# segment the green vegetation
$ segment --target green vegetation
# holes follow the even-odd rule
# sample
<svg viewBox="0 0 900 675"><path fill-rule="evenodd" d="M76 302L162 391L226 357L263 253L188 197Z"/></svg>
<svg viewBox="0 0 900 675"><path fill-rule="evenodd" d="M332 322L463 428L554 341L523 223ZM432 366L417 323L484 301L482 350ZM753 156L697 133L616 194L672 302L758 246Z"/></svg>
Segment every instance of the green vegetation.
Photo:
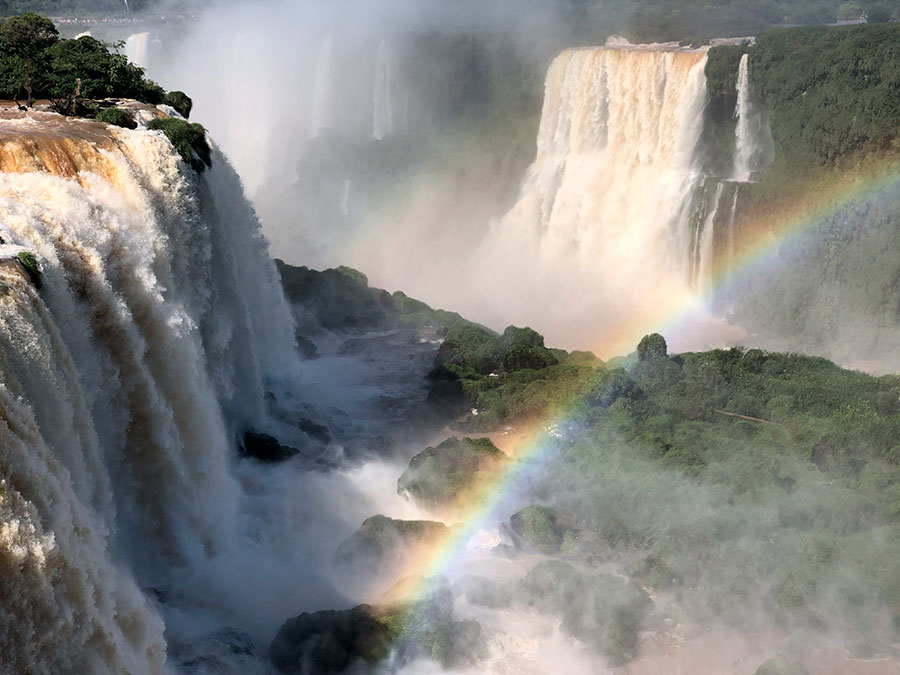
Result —
<svg viewBox="0 0 900 675"><path fill-rule="evenodd" d="M33 285L38 289L42 288L43 276L41 268L34 254L28 251L22 251L16 257L26 272Z"/></svg>
<svg viewBox="0 0 900 675"><path fill-rule="evenodd" d="M137 125L133 113L127 110L118 108L106 108L97 112L95 116L96 121L105 123L130 129L136 129Z"/></svg>
<svg viewBox="0 0 900 675"><path fill-rule="evenodd" d="M555 511L550 507L543 505L532 505L514 514L510 519L511 530L518 536L525 547L546 554L559 552L563 542L563 529L558 525Z"/></svg>
<svg viewBox="0 0 900 675"><path fill-rule="evenodd" d="M893 299L900 290L900 265L892 252L900 243L896 222L900 215L900 204L895 159L900 148L900 23L778 29L761 34L752 48L711 48L707 68L712 114L704 132L708 171L724 176L731 166L720 159L733 157L736 61L744 50L749 51L751 87L759 105L766 109L774 143L774 162L754 184L741 186L735 224L739 235L748 225L751 238L767 225L776 231L793 222L803 222L797 236L781 243L767 272L734 279L722 303L735 307L735 321L753 333L773 337L786 348L820 353L843 362L877 362L869 367L882 372L900 367L900 308Z"/></svg>
<svg viewBox="0 0 900 675"><path fill-rule="evenodd" d="M192 168L199 172L212 165L211 150L206 139L206 132L203 126L197 123L191 123L185 120L176 118L157 118L147 123L147 128L151 130L159 130L163 131L175 149Z"/></svg>
<svg viewBox="0 0 900 675"><path fill-rule="evenodd" d="M885 565L900 549L900 377L876 377L842 369L823 359L736 349L647 358L629 368L598 371L595 383L556 431L554 471L543 478L540 487L562 513L576 515L601 545L635 553L626 571L649 585L670 590L692 611L717 614L738 626L767 615L784 622L826 626L856 639L874 642L896 639L896 627L885 627L873 617L900 608L900 576Z"/></svg>
<svg viewBox="0 0 900 675"><path fill-rule="evenodd" d="M176 110L185 119L189 118L193 105L192 99L183 92L175 90L167 93L161 102L170 106Z"/></svg>
<svg viewBox="0 0 900 675"><path fill-rule="evenodd" d="M617 0L603 5L607 12L612 10L618 14L619 29L632 40L645 42L662 41L702 42L710 38L754 35L774 26L829 24L839 20L857 20L867 15L870 21L884 21L897 14L899 8L897 1L866 0L848 3L841 0L759 0L750 4L724 0ZM598 6L595 10L599 20L603 15Z"/></svg>
<svg viewBox="0 0 900 675"><path fill-rule="evenodd" d="M427 507L466 507L472 498L476 498L487 483L506 462L506 456L487 438L453 438L445 440L436 447L428 447L410 460L409 467L399 478L397 492Z"/></svg>
<svg viewBox="0 0 900 675"><path fill-rule="evenodd" d="M29 100L48 98L59 102L57 107L62 111L70 110L73 100L112 97L133 98L143 102L154 104L162 102L165 92L161 87L144 77L144 70L128 62L125 56L110 50L111 46L87 36L75 40L61 39L56 28L50 20L37 15L26 13L0 22L0 98Z"/></svg>
<svg viewBox="0 0 900 675"><path fill-rule="evenodd" d="M900 78L900 23L835 27L809 27L772 30L759 35L753 47L717 47L710 50L706 71L709 91L714 100L725 100L733 110L737 64L743 52L749 52L751 85L769 112L772 132L776 145L776 161L787 172L856 160L858 155L893 153L900 147L900 98L897 94Z"/></svg>

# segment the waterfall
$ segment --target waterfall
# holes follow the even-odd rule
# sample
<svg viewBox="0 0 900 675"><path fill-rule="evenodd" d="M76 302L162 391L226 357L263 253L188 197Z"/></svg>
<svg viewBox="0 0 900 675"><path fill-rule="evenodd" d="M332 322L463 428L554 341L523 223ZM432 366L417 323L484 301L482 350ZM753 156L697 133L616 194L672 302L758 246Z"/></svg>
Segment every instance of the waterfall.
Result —
<svg viewBox="0 0 900 675"><path fill-rule="evenodd" d="M5 605L0 624L0 662L17 672L162 672L167 652L159 612L139 588L176 588L184 569L199 565L235 545L239 489L230 469L236 432L262 418L265 383L271 374L289 369L293 355L292 325L265 242L236 175L220 152L214 151L212 169L199 177L184 164L161 132L131 131L45 113L0 119L0 400L0 589ZM38 292L14 258L22 250L32 251L43 265L43 287Z"/></svg>
<svg viewBox="0 0 900 675"><path fill-rule="evenodd" d="M309 138L318 138L323 130L330 127L332 123L332 100L333 96L332 85L333 35L328 35L324 39L320 47L316 60L311 101Z"/></svg>
<svg viewBox="0 0 900 675"><path fill-rule="evenodd" d="M346 178L343 183L340 204L340 210L344 216L348 216L350 213L351 205L352 181L350 178Z"/></svg>
<svg viewBox="0 0 900 675"><path fill-rule="evenodd" d="M517 322L556 326L563 341L592 340L598 319L612 321L674 301L678 294L691 294L690 215L693 194L702 181L696 155L707 101L704 50L665 51L651 47L607 47L567 50L555 59L548 72L535 161L527 174L516 206L492 228L482 247L482 264L492 268L483 282L499 286L511 284L503 314ZM525 283L534 285L529 292L521 292Z"/></svg>
<svg viewBox="0 0 900 675"><path fill-rule="evenodd" d="M373 109L373 139L381 140L394 132L394 107L393 90L395 85L393 67L393 48L390 40L385 39L380 42L377 55L374 82Z"/></svg>
<svg viewBox="0 0 900 675"><path fill-rule="evenodd" d="M695 282L695 288L700 292L708 289L712 281L714 246L714 237L716 221L725 185L723 182L718 182L713 197L712 206L703 222L698 239L697 276Z"/></svg>
<svg viewBox="0 0 900 675"><path fill-rule="evenodd" d="M149 33L145 32L129 35L125 42L124 52L129 61L139 66L146 68L148 64L148 51Z"/></svg>
<svg viewBox="0 0 900 675"><path fill-rule="evenodd" d="M774 153L774 145L765 111L759 106L754 105L751 94L749 75L749 54L745 53L740 60L736 87L737 99L734 115L736 120L735 137L735 154L732 180L743 182L751 181L753 174L765 168L772 160Z"/></svg>

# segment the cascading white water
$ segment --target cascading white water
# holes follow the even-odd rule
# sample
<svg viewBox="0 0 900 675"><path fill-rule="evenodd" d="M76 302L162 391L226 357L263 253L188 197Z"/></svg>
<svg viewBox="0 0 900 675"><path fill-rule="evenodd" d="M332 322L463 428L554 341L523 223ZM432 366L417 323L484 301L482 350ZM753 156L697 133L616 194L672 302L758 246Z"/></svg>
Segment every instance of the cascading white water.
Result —
<svg viewBox="0 0 900 675"><path fill-rule="evenodd" d="M392 43L388 38L380 41L376 62L373 99L373 139L380 140L394 132L394 107L393 90L395 86L393 62L394 58Z"/></svg>
<svg viewBox="0 0 900 675"><path fill-rule="evenodd" d="M689 212L693 193L702 179L696 156L707 102L704 50L665 50L649 47L611 47L566 50L553 62L548 73L535 162L529 170L516 206L495 226L482 246L480 265L490 269L483 282L508 287L502 314L513 321L542 327L554 341L589 346L596 337L598 324L607 324L642 311L651 314L691 293Z"/></svg>
<svg viewBox="0 0 900 675"><path fill-rule="evenodd" d="M735 180L745 182L749 180L752 171L751 164L754 150L750 119L749 54L744 54L740 60L736 87L737 95L737 101L734 115L737 121L735 133L736 144L735 149L735 163L733 176Z"/></svg>
<svg viewBox="0 0 900 675"><path fill-rule="evenodd" d="M125 41L124 52L130 62L142 67L146 68L148 64L148 54L149 32L141 32L129 36Z"/></svg>
<svg viewBox="0 0 900 675"><path fill-rule="evenodd" d="M747 182L752 180L754 173L759 172L771 163L774 153L774 145L765 111L753 102L749 74L749 54L744 54L740 60L736 88L737 99L734 115L736 121L735 136L735 153L732 180L739 182Z"/></svg>
<svg viewBox="0 0 900 675"><path fill-rule="evenodd" d="M333 45L334 39L333 35L327 35L323 40L317 56L314 74L310 113L309 138L316 138L320 136L323 130L329 127L332 121L332 110L333 88L332 75Z"/></svg>
<svg viewBox="0 0 900 675"><path fill-rule="evenodd" d="M236 431L261 419L266 376L290 368L293 352L292 325L259 226L225 157L214 151L212 170L199 177L185 166L161 132L131 131L39 113L0 119L0 314L0 590L5 603L0 625L0 661L18 672L162 672L166 649L162 620L138 587L173 588L181 572L235 546L239 490L230 469ZM43 289L37 292L13 257L24 248L35 252L44 270Z"/></svg>
<svg viewBox="0 0 900 675"><path fill-rule="evenodd" d="M714 235L717 218L725 184L718 181L714 194L711 207L703 223L698 239L698 256L697 275L695 281L695 289L702 291L708 288L712 280Z"/></svg>

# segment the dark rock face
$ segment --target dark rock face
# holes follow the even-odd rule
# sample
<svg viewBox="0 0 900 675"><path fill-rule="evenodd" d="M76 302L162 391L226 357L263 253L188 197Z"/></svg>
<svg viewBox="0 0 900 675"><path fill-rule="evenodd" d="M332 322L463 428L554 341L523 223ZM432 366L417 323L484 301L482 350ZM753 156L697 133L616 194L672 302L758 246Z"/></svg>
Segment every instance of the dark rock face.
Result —
<svg viewBox="0 0 900 675"><path fill-rule="evenodd" d="M282 672L302 674L314 673L323 675L342 672L356 663L365 664L374 664L387 656L391 645L392 632L388 625L376 616L373 607L366 605L362 605L343 611L328 610L311 613L303 613L283 624L270 647L269 654L272 661Z"/></svg>
<svg viewBox="0 0 900 675"><path fill-rule="evenodd" d="M435 447L429 447L412 458L408 468L398 480L398 494L427 507L451 507L464 505L465 500L481 487L505 465L507 458L488 438L475 439L451 437Z"/></svg>
<svg viewBox="0 0 900 675"><path fill-rule="evenodd" d="M295 342L299 353L304 360L313 359L318 357L318 350L314 342L308 338L298 333L295 333Z"/></svg>
<svg viewBox="0 0 900 675"><path fill-rule="evenodd" d="M396 520L379 514L366 520L358 530L340 545L335 555L336 564L349 565L373 573L397 563L415 552L417 548L434 544L438 542L448 534L448 527L442 523L430 521L412 521Z"/></svg>
<svg viewBox="0 0 900 675"><path fill-rule="evenodd" d="M349 268L328 269L321 272L304 267L294 267L276 259L276 264L282 279L282 283L287 299L302 308L310 325L305 328L334 331L355 330L375 330L388 327L395 312L394 302L390 294L382 290L368 288L366 276Z"/></svg>
<svg viewBox="0 0 900 675"><path fill-rule="evenodd" d="M542 505L532 505L513 515L510 519L510 529L512 533L512 537L518 548L550 554L558 552L562 546L564 531L557 521L557 515L552 508Z"/></svg>
<svg viewBox="0 0 900 675"><path fill-rule="evenodd" d="M300 453L298 449L282 445L273 436L263 433L249 431L244 434L240 450L241 454L265 462L282 462Z"/></svg>

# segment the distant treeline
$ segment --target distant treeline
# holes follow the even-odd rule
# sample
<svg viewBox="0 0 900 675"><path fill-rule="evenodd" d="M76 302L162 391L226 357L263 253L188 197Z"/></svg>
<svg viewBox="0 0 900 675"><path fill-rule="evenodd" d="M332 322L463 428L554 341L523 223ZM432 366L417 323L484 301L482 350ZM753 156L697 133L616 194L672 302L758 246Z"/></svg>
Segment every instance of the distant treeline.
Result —
<svg viewBox="0 0 900 675"><path fill-rule="evenodd" d="M48 16L65 16L79 14L96 13L109 14L130 11L139 11L152 5L155 0L128 0L127 7L124 0L0 0L0 16L10 16L22 13L32 12Z"/></svg>
<svg viewBox="0 0 900 675"><path fill-rule="evenodd" d="M621 0L633 10L626 23L624 32L634 41L701 41L714 37L750 36L775 26L810 25L859 20L866 17L873 22L886 21L900 12L900 1L862 0L849 2L838 0L758 0L754 2L743 2L736 0Z"/></svg>

